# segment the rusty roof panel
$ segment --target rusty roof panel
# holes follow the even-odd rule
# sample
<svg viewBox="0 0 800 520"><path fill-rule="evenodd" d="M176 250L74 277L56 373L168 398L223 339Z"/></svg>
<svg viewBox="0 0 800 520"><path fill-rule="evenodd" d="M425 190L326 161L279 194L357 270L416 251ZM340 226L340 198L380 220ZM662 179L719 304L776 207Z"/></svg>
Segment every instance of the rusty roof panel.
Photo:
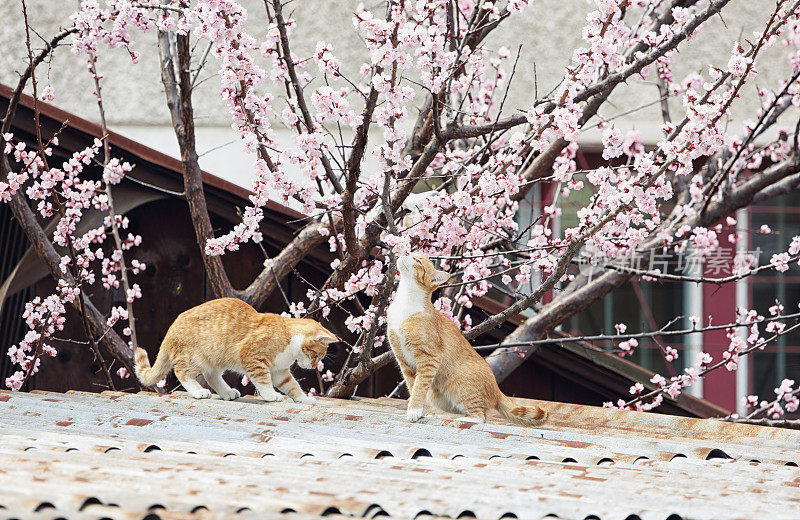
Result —
<svg viewBox="0 0 800 520"><path fill-rule="evenodd" d="M491 424L469 424L445 413L427 416L418 424L405 421L404 401L388 399L322 400L314 407L292 403L269 403L245 398L232 402L190 399L183 392L169 395L117 393L0 393L0 518L143 518L149 511L161 518L288 515L297 520L330 515L416 517L539 518L550 516L580 519L797 518L800 507L799 431L553 403L537 402L551 411L551 420L540 428L521 428L495 418Z"/></svg>

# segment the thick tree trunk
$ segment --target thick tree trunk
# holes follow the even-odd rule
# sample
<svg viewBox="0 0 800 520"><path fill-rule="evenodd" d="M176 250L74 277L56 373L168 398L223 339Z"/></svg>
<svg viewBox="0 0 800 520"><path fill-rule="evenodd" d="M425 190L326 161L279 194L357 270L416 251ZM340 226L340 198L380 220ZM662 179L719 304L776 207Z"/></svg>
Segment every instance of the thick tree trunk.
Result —
<svg viewBox="0 0 800 520"><path fill-rule="evenodd" d="M177 80L175 74L175 64L170 44L169 33L161 32L158 39L161 61L162 79L175 132L179 145L184 183L184 195L188 206L205 270L215 297L227 297L234 296L234 291L223 265L221 256L208 256L205 251L206 244L214 235L203 189L202 171L200 167L196 147L190 72L191 61L188 35L177 35Z"/></svg>

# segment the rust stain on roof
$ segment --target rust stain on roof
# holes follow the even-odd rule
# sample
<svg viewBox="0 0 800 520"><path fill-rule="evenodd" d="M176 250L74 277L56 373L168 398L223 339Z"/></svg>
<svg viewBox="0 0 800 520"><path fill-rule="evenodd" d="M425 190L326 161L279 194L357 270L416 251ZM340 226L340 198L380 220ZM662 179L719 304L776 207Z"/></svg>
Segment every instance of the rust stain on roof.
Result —
<svg viewBox="0 0 800 520"><path fill-rule="evenodd" d="M124 424L128 425L133 426L145 426L152 423L153 421L145 419L142 419L134 418L129 420Z"/></svg>

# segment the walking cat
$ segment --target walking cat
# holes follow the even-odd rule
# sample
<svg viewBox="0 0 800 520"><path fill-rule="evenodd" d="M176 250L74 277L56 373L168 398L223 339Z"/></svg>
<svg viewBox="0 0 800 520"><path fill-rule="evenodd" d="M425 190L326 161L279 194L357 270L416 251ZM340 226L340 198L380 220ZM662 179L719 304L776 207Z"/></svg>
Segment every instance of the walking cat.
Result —
<svg viewBox="0 0 800 520"><path fill-rule="evenodd" d="M207 302L181 313L169 328L160 348L156 361L151 368L146 350L138 348L135 355L135 373L143 385L150 386L164 378L173 367L178 379L189 394L198 399L209 398L212 393L197 382L196 377L202 373L208 383L223 400L232 400L240 397L240 392L229 387L222 376L225 371L232 371L248 376L263 399L267 401L279 401L284 398L274 390L273 384L297 403L313 404L315 399L305 394L290 372L290 368L296 360L300 368L313 369L325 355L329 344L338 341L337 337L317 322L310 319L289 318L269 313L260 313L247 303L235 298L221 298Z"/></svg>
<svg viewBox="0 0 800 520"><path fill-rule="evenodd" d="M423 406L427 395L439 407L450 412L464 414L479 422L484 422L489 411L495 409L509 420L522 425L533 426L543 423L547 418L547 412L539 407L522 406L501 392L488 363L476 352L451 320L432 306L431 297L434 290L448 281L450 274L435 269L431 261L424 255L401 256L397 262L400 280L394 299L387 311L389 340L410 394L407 410L407 420L417 421L424 415Z"/></svg>

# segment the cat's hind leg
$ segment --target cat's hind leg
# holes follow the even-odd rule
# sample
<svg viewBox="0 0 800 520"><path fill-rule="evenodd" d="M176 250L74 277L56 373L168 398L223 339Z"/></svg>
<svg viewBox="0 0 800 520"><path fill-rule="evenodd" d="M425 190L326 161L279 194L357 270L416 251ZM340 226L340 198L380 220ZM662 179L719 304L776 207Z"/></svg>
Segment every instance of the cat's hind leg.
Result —
<svg viewBox="0 0 800 520"><path fill-rule="evenodd" d="M210 390L202 387L196 379L200 372L197 368L182 362L176 362L174 369L175 374L177 378L186 391L193 397L199 399L210 398L212 394Z"/></svg>
<svg viewBox="0 0 800 520"><path fill-rule="evenodd" d="M483 417L467 416L462 416L464 417L460 417L456 418L456 420L464 422L478 423L479 424L485 423L485 418Z"/></svg>
<svg viewBox="0 0 800 520"><path fill-rule="evenodd" d="M222 371L205 371L203 374L208 383L220 397L222 400L233 400L239 398L241 395L239 391L230 387L225 381L222 376Z"/></svg>
<svg viewBox="0 0 800 520"><path fill-rule="evenodd" d="M478 406L465 406L462 399L449 395L438 388L432 387L429 393L432 402L438 407L445 411L456 414L464 414L466 415L455 420L466 422L481 423L485 422L485 412Z"/></svg>
<svg viewBox="0 0 800 520"><path fill-rule="evenodd" d="M434 383L429 392L428 397L432 404L444 411L456 414L464 414L465 410L462 406L440 390L435 383Z"/></svg>
<svg viewBox="0 0 800 520"><path fill-rule="evenodd" d="M475 407L466 409L466 416L457 419L465 422L484 423L486 422L486 409L479 407Z"/></svg>
<svg viewBox="0 0 800 520"><path fill-rule="evenodd" d="M486 423L487 411L486 399L481 392L477 391L474 384L470 381L468 377L463 380L457 376L447 382L451 392L448 396L456 409L456 413L463 414L463 416L456 419L464 422L481 423Z"/></svg>

